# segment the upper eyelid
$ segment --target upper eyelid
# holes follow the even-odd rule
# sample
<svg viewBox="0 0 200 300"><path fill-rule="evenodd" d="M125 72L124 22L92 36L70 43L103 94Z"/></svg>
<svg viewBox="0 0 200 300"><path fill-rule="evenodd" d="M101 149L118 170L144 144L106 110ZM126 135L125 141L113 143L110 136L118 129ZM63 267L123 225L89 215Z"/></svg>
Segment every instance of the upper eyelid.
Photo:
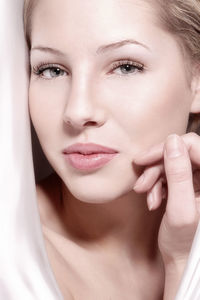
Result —
<svg viewBox="0 0 200 300"><path fill-rule="evenodd" d="M116 67L121 65L128 64L133 65L131 66L145 67L144 64L134 60L126 59L122 59L124 60L117 61L113 63L112 62L112 66L116 66Z"/></svg>
<svg viewBox="0 0 200 300"><path fill-rule="evenodd" d="M47 70L45 69L58 68L63 71L68 72L65 70L66 69L62 67L57 64L53 63L46 63L42 64L41 62L41 64L34 66L31 68L31 73L32 73L36 76L36 80L39 80L40 79L49 81L57 79L57 78L61 76L49 77L49 78L44 76L43 77L41 73L38 72L43 71Z"/></svg>
<svg viewBox="0 0 200 300"><path fill-rule="evenodd" d="M122 65L125 64L130 64L137 67L137 66L140 67L145 70L146 69L144 64L140 62L139 61L132 58L123 58L125 59L120 59L113 62L111 64L112 69L111 72L116 68L116 69ZM41 71L45 71L47 69L56 68L56 67L63 71L67 72L69 74L71 73L69 69L66 70L66 68L60 64L52 63L45 62L44 64L42 63L34 67L33 65L32 69L34 73ZM57 78L57 77L52 77L52 79ZM45 79L45 78L41 76L41 77ZM41 74L37 75L40 76L40 75ZM57 76L59 77L61 76Z"/></svg>
<svg viewBox="0 0 200 300"><path fill-rule="evenodd" d="M68 66L66 67L61 64L57 63L46 62L39 64L35 66L35 67L33 66L32 68L39 67L40 64L40 68L42 69L46 67L46 68L51 67L56 67L69 71L71 71L71 68ZM137 59L132 58L128 57L124 57L126 58L117 59L110 63L110 65L113 65L119 63L119 64L122 63L127 63L129 62L134 64L134 63L139 65L144 66L144 63L141 62Z"/></svg>
<svg viewBox="0 0 200 300"><path fill-rule="evenodd" d="M69 72L65 67L58 65L60 64L50 63L43 63L45 64L40 64L39 66L37 65L32 67L32 72L39 78L37 79L41 78L45 80L50 80L55 79L61 76L57 76L48 78L44 76L43 77L41 73L38 73L41 71L42 72L48 69L57 68L58 68L62 71L67 72L65 73L69 73ZM65 76L69 76L67 75L69 74L65 75Z"/></svg>
<svg viewBox="0 0 200 300"><path fill-rule="evenodd" d="M109 67L107 75L112 75L112 72L116 70L114 69L118 69L121 65L128 64L132 65L134 67L139 67L137 68L141 67L141 72L146 71L147 69L145 64L141 62L137 59L132 58L128 57L123 58L118 60L115 60L115 61L111 63L111 67ZM116 74L116 75L121 76L128 76L134 73L129 73L128 75L128 73L125 75ZM138 72L140 72L140 71L139 69Z"/></svg>
<svg viewBox="0 0 200 300"><path fill-rule="evenodd" d="M60 69L65 71L69 71L68 69L66 70L67 69L63 66L58 64L52 63L47 63L38 65L32 67L32 70L43 70L51 68L60 68Z"/></svg>

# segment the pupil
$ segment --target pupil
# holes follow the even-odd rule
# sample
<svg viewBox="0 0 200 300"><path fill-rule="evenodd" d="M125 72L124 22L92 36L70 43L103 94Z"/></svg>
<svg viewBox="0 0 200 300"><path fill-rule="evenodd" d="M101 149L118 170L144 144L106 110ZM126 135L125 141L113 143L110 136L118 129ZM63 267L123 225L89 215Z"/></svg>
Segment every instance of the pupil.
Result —
<svg viewBox="0 0 200 300"><path fill-rule="evenodd" d="M60 69L59 68L55 68L54 71L56 74L57 75L59 75L60 71Z"/></svg>
<svg viewBox="0 0 200 300"><path fill-rule="evenodd" d="M126 64L125 67L126 72L127 71L131 71L131 67L133 67L129 64Z"/></svg>

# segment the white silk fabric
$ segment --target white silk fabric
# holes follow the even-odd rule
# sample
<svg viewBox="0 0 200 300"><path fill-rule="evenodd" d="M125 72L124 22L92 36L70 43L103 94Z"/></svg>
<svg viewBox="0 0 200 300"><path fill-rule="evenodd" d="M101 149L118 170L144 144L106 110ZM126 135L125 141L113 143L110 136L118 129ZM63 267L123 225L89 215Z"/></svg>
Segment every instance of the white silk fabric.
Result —
<svg viewBox="0 0 200 300"><path fill-rule="evenodd" d="M0 0L0 64L1 68L0 77L0 177L0 193L1 197L0 206L0 300L63 300L63 297L59 289L50 265L47 255L43 238L36 198L35 182L33 164L31 144L30 123L28 111L28 86L29 82L28 73L28 51L24 37L23 26L23 0ZM187 265L175 300L200 300L200 226L199 226L194 240Z"/></svg>
<svg viewBox="0 0 200 300"><path fill-rule="evenodd" d="M23 0L0 0L0 198L0 300L64 300L58 287L47 257L40 223L36 197L30 134L30 124L28 112L28 59L23 29Z"/></svg>
<svg viewBox="0 0 200 300"><path fill-rule="evenodd" d="M182 280L179 287L175 300L200 300L200 223L199 223L193 242L188 260L183 276Z"/></svg>

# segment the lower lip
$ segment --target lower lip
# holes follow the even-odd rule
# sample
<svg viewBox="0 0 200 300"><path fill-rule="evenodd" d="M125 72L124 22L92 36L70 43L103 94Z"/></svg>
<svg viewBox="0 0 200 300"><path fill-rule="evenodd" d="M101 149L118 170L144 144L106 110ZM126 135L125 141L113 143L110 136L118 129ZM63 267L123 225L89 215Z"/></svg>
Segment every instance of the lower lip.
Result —
<svg viewBox="0 0 200 300"><path fill-rule="evenodd" d="M65 157L70 164L72 166L77 169L82 170L91 170L99 168L103 166L115 157L118 153L114 153L110 154L106 153L99 153L86 155L78 153L73 153L69 154L65 154Z"/></svg>

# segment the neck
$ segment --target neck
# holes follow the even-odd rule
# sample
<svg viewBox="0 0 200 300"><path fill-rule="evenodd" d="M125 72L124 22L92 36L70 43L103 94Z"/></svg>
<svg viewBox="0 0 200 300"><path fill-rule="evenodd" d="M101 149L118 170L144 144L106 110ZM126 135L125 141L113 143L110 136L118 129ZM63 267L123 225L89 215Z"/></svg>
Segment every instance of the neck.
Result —
<svg viewBox="0 0 200 300"><path fill-rule="evenodd" d="M62 219L68 238L69 238L79 245L94 251L105 251L113 252L114 249L125 253L125 255L135 256L138 258L152 260L158 255L157 242L158 231L160 223L164 210L164 204L157 211L148 211L146 201L146 195L137 194L133 191L117 199L107 202L109 203L96 204L86 203L77 199L68 191L66 187L62 182L62 204L61 202Z"/></svg>

